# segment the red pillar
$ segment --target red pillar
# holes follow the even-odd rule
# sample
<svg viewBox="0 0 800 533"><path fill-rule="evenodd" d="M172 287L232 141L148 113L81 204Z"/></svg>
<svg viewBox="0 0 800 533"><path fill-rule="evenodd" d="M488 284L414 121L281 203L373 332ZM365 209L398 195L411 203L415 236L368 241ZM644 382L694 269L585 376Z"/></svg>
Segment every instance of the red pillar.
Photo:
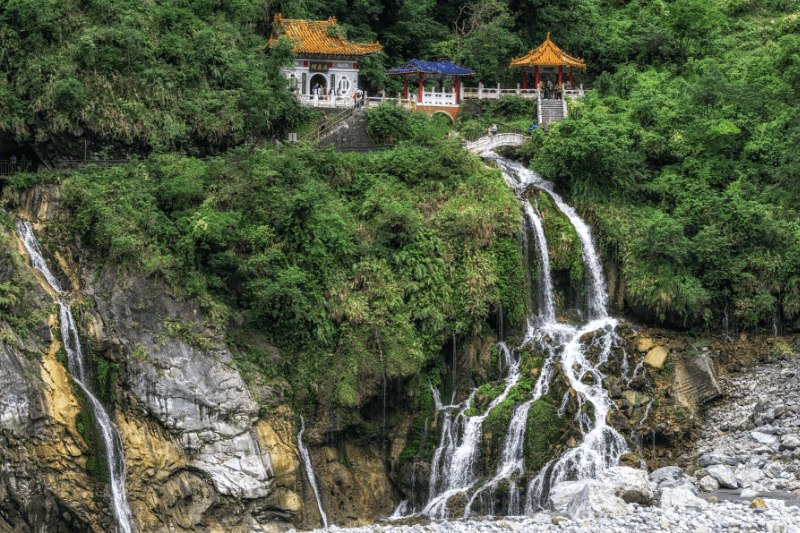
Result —
<svg viewBox="0 0 800 533"><path fill-rule="evenodd" d="M526 90L527 88L527 72L523 71L523 82L522 86L523 90Z"/></svg>
<svg viewBox="0 0 800 533"><path fill-rule="evenodd" d="M570 70L569 75L569 83L571 87L573 83L572 73L572 70Z"/></svg>
<svg viewBox="0 0 800 533"><path fill-rule="evenodd" d="M454 86L455 96L455 100L456 104L460 104L459 97L459 79L456 75L455 80Z"/></svg>
<svg viewBox="0 0 800 533"><path fill-rule="evenodd" d="M421 72L419 74L419 79L418 86L419 84L418 91L418 102L422 104L423 88L423 76Z"/></svg>
<svg viewBox="0 0 800 533"><path fill-rule="evenodd" d="M408 99L408 80L407 76L404 76L404 99Z"/></svg>
<svg viewBox="0 0 800 533"><path fill-rule="evenodd" d="M562 76L563 66L559 66L558 81L559 86L562 82Z"/></svg>
<svg viewBox="0 0 800 533"><path fill-rule="evenodd" d="M536 65L535 68L535 84L537 91L539 88L539 72L538 65Z"/></svg>

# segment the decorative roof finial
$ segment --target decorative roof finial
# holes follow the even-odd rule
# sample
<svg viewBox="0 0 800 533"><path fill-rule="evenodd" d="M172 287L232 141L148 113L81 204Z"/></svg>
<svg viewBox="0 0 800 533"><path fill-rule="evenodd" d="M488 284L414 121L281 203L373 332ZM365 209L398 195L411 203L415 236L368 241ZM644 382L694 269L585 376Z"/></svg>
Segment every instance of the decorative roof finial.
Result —
<svg viewBox="0 0 800 533"><path fill-rule="evenodd" d="M547 35L546 40L548 40L549 42L550 38L550 32L548 32Z"/></svg>

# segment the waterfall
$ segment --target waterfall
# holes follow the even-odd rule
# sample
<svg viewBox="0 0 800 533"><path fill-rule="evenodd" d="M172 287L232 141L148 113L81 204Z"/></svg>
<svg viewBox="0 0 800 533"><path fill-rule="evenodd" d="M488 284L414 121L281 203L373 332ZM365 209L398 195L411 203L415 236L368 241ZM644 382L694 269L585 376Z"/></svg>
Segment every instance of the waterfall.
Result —
<svg viewBox="0 0 800 533"><path fill-rule="evenodd" d="M546 324L555 323L555 307L547 244L540 214L532 205L530 201L524 201L523 208L530 225L534 228L536 235L536 246L539 252L541 268L539 287L539 295L540 307L539 311L540 317Z"/></svg>
<svg viewBox="0 0 800 533"><path fill-rule="evenodd" d="M480 445L483 423L491 412L507 398L510 390L519 381L522 350L510 350L502 337L496 345L502 376L505 363L505 389L481 415L473 414L472 401L478 389L473 389L468 398L456 405L442 406L437 390L431 387L436 409L440 411L441 437L432 459L428 499L421 512L433 518L448 518L447 500L462 492L468 495L464 516L487 511L494 513L496 491L504 482L508 490L507 514L528 514L548 508L550 488L562 481L599 477L605 469L617 465L621 456L629 450L625 438L606 423L607 414L616 407L601 384L605 376L600 369L612 356L612 349L620 347L620 340L615 331L618 322L607 313L608 298L599 255L588 226L554 190L554 185L521 165L489 154L496 162L507 184L514 189L521 203L525 226L535 238L536 254L538 258L538 317L528 319L522 347L542 353L544 362L531 393L513 408L493 476L481 478L479 470ZM587 323L576 325L557 322L547 243L541 213L523 194L531 184L552 197L556 206L572 223L579 237L583 262L586 268ZM560 397L559 416L574 416L573 425L581 434L576 446L549 460L523 488L518 486L519 476L525 473L524 443L528 416L534 402L549 394L551 383L557 378L561 373L577 396L577 411L566 412L570 401L569 391ZM529 243L530 239L527 231L520 235L520 245L527 267L528 287L532 287ZM627 355L622 349L622 364L626 378L628 372ZM586 345L580 340L590 334L593 340ZM583 382L584 375L592 377Z"/></svg>
<svg viewBox="0 0 800 533"><path fill-rule="evenodd" d="M453 385L453 389L451 397L451 404L454 404L457 394L457 382L456 361L457 353L456 338L455 327L453 331L452 342L452 363Z"/></svg>
<svg viewBox="0 0 800 533"><path fill-rule="evenodd" d="M134 529L132 516L128 505L125 490L125 467L123 450L121 440L112 423L108 414L101 403L89 389L87 385L87 374L85 369L78 331L71 310L70 304L65 303L61 298L57 298L60 309L60 331L64 348L67 355L68 365L72 377L87 397L94 413L106 453L112 499L112 505L117 522L119 533L131 533ZM36 239L30 222L17 219L16 224L19 236L28 254L32 267L40 272L52 289L59 295L65 294L57 280L50 270L44 257L41 246Z"/></svg>
<svg viewBox="0 0 800 533"><path fill-rule="evenodd" d="M300 414L301 430L298 434L297 438L298 442L298 447L309 481L314 492L324 529L328 529L327 517L323 509L316 482L312 464L307 449L303 443L302 436L306 428L303 416Z"/></svg>

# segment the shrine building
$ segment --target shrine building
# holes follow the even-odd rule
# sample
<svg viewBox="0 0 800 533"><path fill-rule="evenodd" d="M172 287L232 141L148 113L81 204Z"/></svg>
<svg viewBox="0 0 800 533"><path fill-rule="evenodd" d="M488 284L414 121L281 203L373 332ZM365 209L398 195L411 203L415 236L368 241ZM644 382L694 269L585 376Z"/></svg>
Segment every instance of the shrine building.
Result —
<svg viewBox="0 0 800 533"><path fill-rule="evenodd" d="M349 42L344 38L344 30L337 25L335 17L322 21L311 21L296 19L285 19L278 13L273 20L272 33L265 48L272 48L280 37L285 36L292 41L296 57L293 68L283 68L283 74L297 90L302 101L309 98L315 85L328 90L335 87L337 96L351 96L358 87L358 59L382 52L382 47L378 42L366 44Z"/></svg>
<svg viewBox="0 0 800 533"><path fill-rule="evenodd" d="M523 75L523 90L527 90L528 74L532 73L534 77L534 89L539 89L540 74L547 73L555 75L557 71L557 84L562 86L564 70L568 68L569 82L572 86L574 69L586 69L586 65L583 59L574 58L561 50L550 40L550 35L548 31L546 40L538 47L522 57L512 59L509 68L521 68Z"/></svg>

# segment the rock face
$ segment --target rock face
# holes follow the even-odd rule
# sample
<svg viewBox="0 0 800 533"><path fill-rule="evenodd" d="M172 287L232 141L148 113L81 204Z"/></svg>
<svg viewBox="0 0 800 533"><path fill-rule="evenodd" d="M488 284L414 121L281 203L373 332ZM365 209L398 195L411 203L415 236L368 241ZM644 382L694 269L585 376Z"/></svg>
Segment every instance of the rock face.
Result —
<svg viewBox="0 0 800 533"><path fill-rule="evenodd" d="M610 488L616 496L629 503L649 504L654 496L654 485L648 477L647 473L640 469L622 466L609 468L605 473L603 481L606 487Z"/></svg>
<svg viewBox="0 0 800 533"><path fill-rule="evenodd" d="M615 496L611 488L595 481L590 481L584 484L581 490L570 502L567 508L567 514L573 518L579 518L588 512L609 514L610 515L620 515L625 514L627 510L625 503L622 499Z"/></svg>
<svg viewBox="0 0 800 533"><path fill-rule="evenodd" d="M683 407L695 413L698 405L723 395L714 364L707 352L696 354L687 353L675 358L675 363L673 383L673 394Z"/></svg>
<svg viewBox="0 0 800 533"><path fill-rule="evenodd" d="M139 530L154 533L178 531L242 533L257 530L319 527L317 504L298 457L296 414L287 406L279 406L286 381L245 383L225 342L194 303L182 300L154 281L96 267L76 242L45 252L52 271L80 304L72 306L88 359L115 367L117 377L107 390L107 408L122 441L126 465L128 502ZM61 347L57 314L49 314L53 298L17 252L0 245L0 284L12 278L23 287L24 318L32 324L26 338L19 338L6 324L0 324L0 465L0 531L31 533L40 531L101 532L114 530L107 486L86 469L93 457L76 422L81 409L66 369L56 356ZM324 505L333 524L358 525L389 514L398 501L379 450L349 444L338 449L323 447L310 449ZM31 220L39 236L61 219L58 188L37 188L15 199L24 218ZM281 355L271 348L272 360L281 362Z"/></svg>
<svg viewBox="0 0 800 533"><path fill-rule="evenodd" d="M659 346L649 350L644 360L644 364L656 371L659 371L663 369L669 352L664 347Z"/></svg>

